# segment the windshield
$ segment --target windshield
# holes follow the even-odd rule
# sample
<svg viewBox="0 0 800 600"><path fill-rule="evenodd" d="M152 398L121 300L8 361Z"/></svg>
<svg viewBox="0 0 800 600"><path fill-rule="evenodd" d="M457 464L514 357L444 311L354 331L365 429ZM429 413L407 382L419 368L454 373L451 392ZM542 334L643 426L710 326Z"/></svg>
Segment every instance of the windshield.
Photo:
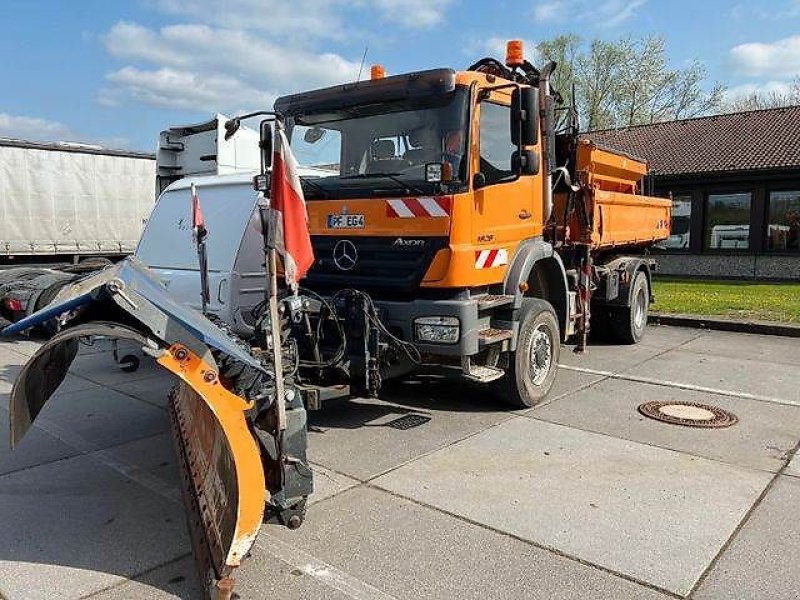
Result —
<svg viewBox="0 0 800 600"><path fill-rule="evenodd" d="M377 197L402 194L411 195L436 193L439 184L425 182L425 164L450 162L456 187L467 179L466 145L467 90L462 88L447 95L354 106L321 113L294 114L287 119L287 127L293 152L300 166L311 171L301 178L306 199Z"/></svg>

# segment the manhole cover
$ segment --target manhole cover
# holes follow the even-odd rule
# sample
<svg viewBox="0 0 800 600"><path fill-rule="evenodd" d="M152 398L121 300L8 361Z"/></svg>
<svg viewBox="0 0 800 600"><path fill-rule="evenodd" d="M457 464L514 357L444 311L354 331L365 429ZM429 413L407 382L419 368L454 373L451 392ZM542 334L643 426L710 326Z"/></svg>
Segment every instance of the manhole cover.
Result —
<svg viewBox="0 0 800 600"><path fill-rule="evenodd" d="M732 413L715 406L698 403L687 402L652 401L640 405L637 410L645 416L660 421L672 424L705 428L723 428L733 425L738 422L738 417Z"/></svg>
<svg viewBox="0 0 800 600"><path fill-rule="evenodd" d="M386 426L401 430L407 430L424 424L430 421L431 418L423 415L415 414L409 414L404 416L403 416L386 423Z"/></svg>

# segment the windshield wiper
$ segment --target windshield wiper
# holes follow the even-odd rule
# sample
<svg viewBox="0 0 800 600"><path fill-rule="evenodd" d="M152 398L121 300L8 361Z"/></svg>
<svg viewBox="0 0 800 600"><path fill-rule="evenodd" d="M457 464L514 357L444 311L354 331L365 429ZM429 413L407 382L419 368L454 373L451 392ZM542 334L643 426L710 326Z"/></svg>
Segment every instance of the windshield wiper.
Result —
<svg viewBox="0 0 800 600"><path fill-rule="evenodd" d="M402 173L362 173L350 175L342 176L338 179L345 180L359 179L380 178L385 178L393 181L404 188L406 193L413 192L420 195L424 195L426 193L417 187L409 184L398 177Z"/></svg>
<svg viewBox="0 0 800 600"><path fill-rule="evenodd" d="M307 176L298 175L298 177L302 183L306 183L319 192L325 198L330 198L330 192Z"/></svg>

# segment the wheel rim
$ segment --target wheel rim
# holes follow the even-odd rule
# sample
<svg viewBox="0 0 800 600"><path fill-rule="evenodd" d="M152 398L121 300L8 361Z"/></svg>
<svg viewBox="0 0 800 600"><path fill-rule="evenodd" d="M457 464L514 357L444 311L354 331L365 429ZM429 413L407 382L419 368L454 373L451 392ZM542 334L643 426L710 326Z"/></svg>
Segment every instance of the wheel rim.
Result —
<svg viewBox="0 0 800 600"><path fill-rule="evenodd" d="M634 305L634 325L637 330L641 330L645 326L647 307L647 301L644 288L640 288L637 293Z"/></svg>
<svg viewBox="0 0 800 600"><path fill-rule="evenodd" d="M533 384L538 386L542 384L550 371L552 362L552 345L551 338L544 324L539 324L534 331L531 344L529 360L530 364L530 374Z"/></svg>

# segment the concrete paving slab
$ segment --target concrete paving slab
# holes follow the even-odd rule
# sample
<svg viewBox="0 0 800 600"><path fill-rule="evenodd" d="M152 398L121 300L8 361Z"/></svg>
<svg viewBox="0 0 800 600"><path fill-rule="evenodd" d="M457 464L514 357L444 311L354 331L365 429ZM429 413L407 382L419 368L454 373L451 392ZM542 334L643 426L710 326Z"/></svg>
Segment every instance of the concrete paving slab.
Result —
<svg viewBox="0 0 800 600"><path fill-rule="evenodd" d="M135 371L130 373L124 372L114 360L111 350L106 348L106 344L101 344L100 351L94 346L82 345L78 354L71 365L71 372L101 384L108 385L121 385L125 383L145 379L157 375L162 369L152 357L137 353L140 360L140 367Z"/></svg>
<svg viewBox="0 0 800 600"><path fill-rule="evenodd" d="M393 385L382 393L382 399L360 399L332 402L320 410L309 414L309 457L313 462L361 480L367 479L414 458L484 429L509 418L509 410L486 390L445 379L416 380ZM407 429L401 429L406 423L396 421L404 417L417 420L417 425Z"/></svg>
<svg viewBox="0 0 800 600"><path fill-rule="evenodd" d="M709 331L704 335L683 345L682 350L725 357L789 365L800 366L800 339L786 337L758 335L716 331Z"/></svg>
<svg viewBox="0 0 800 600"><path fill-rule="evenodd" d="M736 391L774 398L800 405L800 370L794 367L781 364L691 352L680 349L675 349L661 356L656 360L650 360L636 367L626 369L624 373L630 373L638 376L702 386L709 388ZM744 344L749 336L742 334Z"/></svg>
<svg viewBox="0 0 800 600"><path fill-rule="evenodd" d="M77 455L79 451L36 427L32 428L18 446L12 452L10 448L10 436L8 411L0 406L0 476L15 471Z"/></svg>
<svg viewBox="0 0 800 600"><path fill-rule="evenodd" d="M793 407L614 379L608 379L543 407L534 409L528 414L539 419L685 452L734 464L777 472L785 465L789 453L800 440L800 407ZM714 405L730 411L740 418L736 425L722 429L706 429L677 426L659 422L642 416L636 409L641 403L654 400L699 402Z"/></svg>
<svg viewBox="0 0 800 600"><path fill-rule="evenodd" d="M696 337L704 335L704 333L693 329L653 326L648 326L644 337L641 343L634 345L627 345L596 343L590 343L585 354L574 354L574 345L567 345L562 347L560 359L561 364L578 367L598 370L615 372L630 368L669 350L677 347Z"/></svg>
<svg viewBox="0 0 800 600"><path fill-rule="evenodd" d="M797 510L800 505L800 480L789 477L780 477L773 486L692 597L698 600L795 600L800 597L800 581L798 577L798 557L800 553L800 524L797 517Z"/></svg>
<svg viewBox="0 0 800 600"><path fill-rule="evenodd" d="M17 336L10 338L3 338L0 342L0 346L13 351L27 356L31 356L36 352L43 342L40 340L28 338L24 336Z"/></svg>
<svg viewBox="0 0 800 600"><path fill-rule="evenodd" d="M312 464L314 483L314 491L308 502L309 506L332 497L344 491L360 484L358 480L352 478L328 469L321 465Z"/></svg>
<svg viewBox="0 0 800 600"><path fill-rule="evenodd" d="M192 600L202 597L202 591L198 580L195 574L194 562L191 556L187 556L152 570L143 575L124 583L85 597L86 599L99 600L171 600L175 599Z"/></svg>
<svg viewBox="0 0 800 600"><path fill-rule="evenodd" d="M152 405L160 407L166 410L169 400L169 393L173 386L178 382L178 378L163 369L143 379L129 380L125 378L121 378L110 384L109 387L126 395L131 396Z"/></svg>
<svg viewBox="0 0 800 600"><path fill-rule="evenodd" d="M558 600L581 598L600 598L656 600L666 596L642 586L504 535L374 489L360 487L349 490L311 509L305 525L294 532L282 529L265 530L274 536L392 598L439 599L507 599L514 598ZM253 597L270 597L264 590L284 590L270 573L271 567L281 559L261 549L243 566L240 578L249 583L245 589L254 589ZM305 598L304 589L316 589L315 579L306 574L295 577L299 592L292 588L286 599Z"/></svg>
<svg viewBox="0 0 800 600"><path fill-rule="evenodd" d="M678 594L687 594L771 478L772 474L731 466L679 453L522 417L516 418L374 480L375 485L627 575Z"/></svg>
<svg viewBox="0 0 800 600"><path fill-rule="evenodd" d="M800 453L798 453L792 459L789 463L785 472L786 475L792 475L790 476L800 477Z"/></svg>
<svg viewBox="0 0 800 600"><path fill-rule="evenodd" d="M58 391L44 407L33 424L60 438L62 432L67 438L75 436L99 447L116 445L167 431L169 427L168 419L163 410L101 386L95 386L90 389L63 393Z"/></svg>
<svg viewBox="0 0 800 600"><path fill-rule="evenodd" d="M121 582L128 578L163 564L186 553L189 545L182 505L165 499L121 476L93 458L85 455L0 477L0 505L3 509L0 530L0 593L8 600L25 599L76 598Z"/></svg>

